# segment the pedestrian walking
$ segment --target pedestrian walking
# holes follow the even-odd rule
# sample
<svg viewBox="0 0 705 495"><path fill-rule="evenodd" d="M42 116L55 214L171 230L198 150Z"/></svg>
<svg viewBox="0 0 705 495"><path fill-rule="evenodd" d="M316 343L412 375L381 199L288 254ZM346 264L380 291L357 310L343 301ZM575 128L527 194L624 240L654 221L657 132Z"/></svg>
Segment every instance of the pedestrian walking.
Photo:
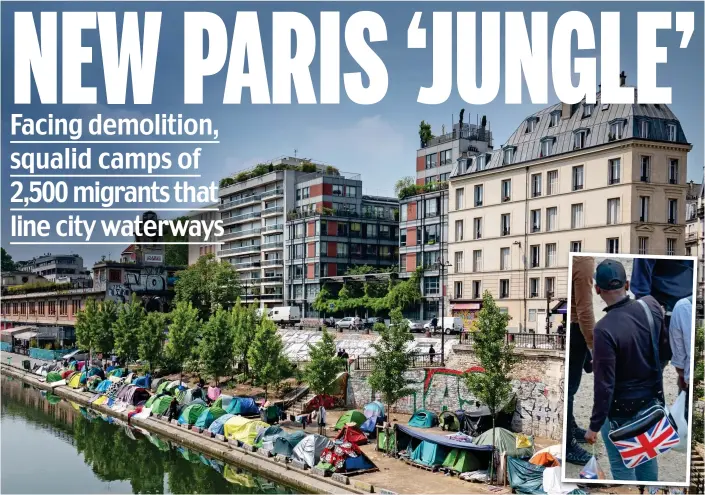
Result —
<svg viewBox="0 0 705 495"><path fill-rule="evenodd" d="M433 363L436 352L432 344L429 350L430 362Z"/></svg>

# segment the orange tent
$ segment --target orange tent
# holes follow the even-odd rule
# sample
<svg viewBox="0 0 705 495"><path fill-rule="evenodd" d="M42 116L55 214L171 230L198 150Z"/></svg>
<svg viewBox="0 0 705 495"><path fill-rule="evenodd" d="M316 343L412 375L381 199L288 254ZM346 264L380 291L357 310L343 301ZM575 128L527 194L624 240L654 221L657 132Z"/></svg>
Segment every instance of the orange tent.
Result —
<svg viewBox="0 0 705 495"><path fill-rule="evenodd" d="M553 467L560 466L560 462L549 452L539 452L532 457L529 462L535 465L546 467Z"/></svg>

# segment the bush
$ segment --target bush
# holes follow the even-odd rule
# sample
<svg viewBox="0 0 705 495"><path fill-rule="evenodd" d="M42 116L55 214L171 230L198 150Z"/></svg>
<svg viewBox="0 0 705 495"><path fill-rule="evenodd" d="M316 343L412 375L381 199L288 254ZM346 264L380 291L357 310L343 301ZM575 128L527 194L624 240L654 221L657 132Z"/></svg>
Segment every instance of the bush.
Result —
<svg viewBox="0 0 705 495"><path fill-rule="evenodd" d="M386 330L386 328L387 328L385 324L380 322L378 322L373 325L373 331L380 333Z"/></svg>
<svg viewBox="0 0 705 495"><path fill-rule="evenodd" d="M249 179L249 174L246 172L241 172L234 178L235 182L243 182Z"/></svg>
<svg viewBox="0 0 705 495"><path fill-rule="evenodd" d="M235 184L235 180L231 177L227 177L220 180L219 185L220 188L224 188L229 186Z"/></svg>
<svg viewBox="0 0 705 495"><path fill-rule="evenodd" d="M300 166L300 170L303 172L309 173L313 173L317 171L317 167L313 163L307 162L302 162Z"/></svg>

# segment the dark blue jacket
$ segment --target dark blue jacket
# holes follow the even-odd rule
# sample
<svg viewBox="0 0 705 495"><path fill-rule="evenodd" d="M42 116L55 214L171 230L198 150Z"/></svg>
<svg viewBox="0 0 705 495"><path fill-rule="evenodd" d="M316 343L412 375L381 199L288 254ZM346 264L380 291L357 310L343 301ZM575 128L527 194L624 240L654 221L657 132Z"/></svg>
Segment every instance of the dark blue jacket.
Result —
<svg viewBox="0 0 705 495"><path fill-rule="evenodd" d="M647 295L651 295L670 312L679 300L691 296L693 287L693 262L688 260L666 259L652 259L634 258L630 287L631 291L637 299Z"/></svg>

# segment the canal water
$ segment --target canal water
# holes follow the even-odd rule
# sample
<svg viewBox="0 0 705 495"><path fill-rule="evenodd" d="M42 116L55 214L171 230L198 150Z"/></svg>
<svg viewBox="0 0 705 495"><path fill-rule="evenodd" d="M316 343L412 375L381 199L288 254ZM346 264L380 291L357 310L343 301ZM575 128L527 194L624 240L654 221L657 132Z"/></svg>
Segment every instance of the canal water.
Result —
<svg viewBox="0 0 705 495"><path fill-rule="evenodd" d="M295 493L291 489L254 474L209 458L163 439L115 424L91 411L7 377L1 377L0 451L0 493L48 493L151 493L235 493L276 494Z"/></svg>

